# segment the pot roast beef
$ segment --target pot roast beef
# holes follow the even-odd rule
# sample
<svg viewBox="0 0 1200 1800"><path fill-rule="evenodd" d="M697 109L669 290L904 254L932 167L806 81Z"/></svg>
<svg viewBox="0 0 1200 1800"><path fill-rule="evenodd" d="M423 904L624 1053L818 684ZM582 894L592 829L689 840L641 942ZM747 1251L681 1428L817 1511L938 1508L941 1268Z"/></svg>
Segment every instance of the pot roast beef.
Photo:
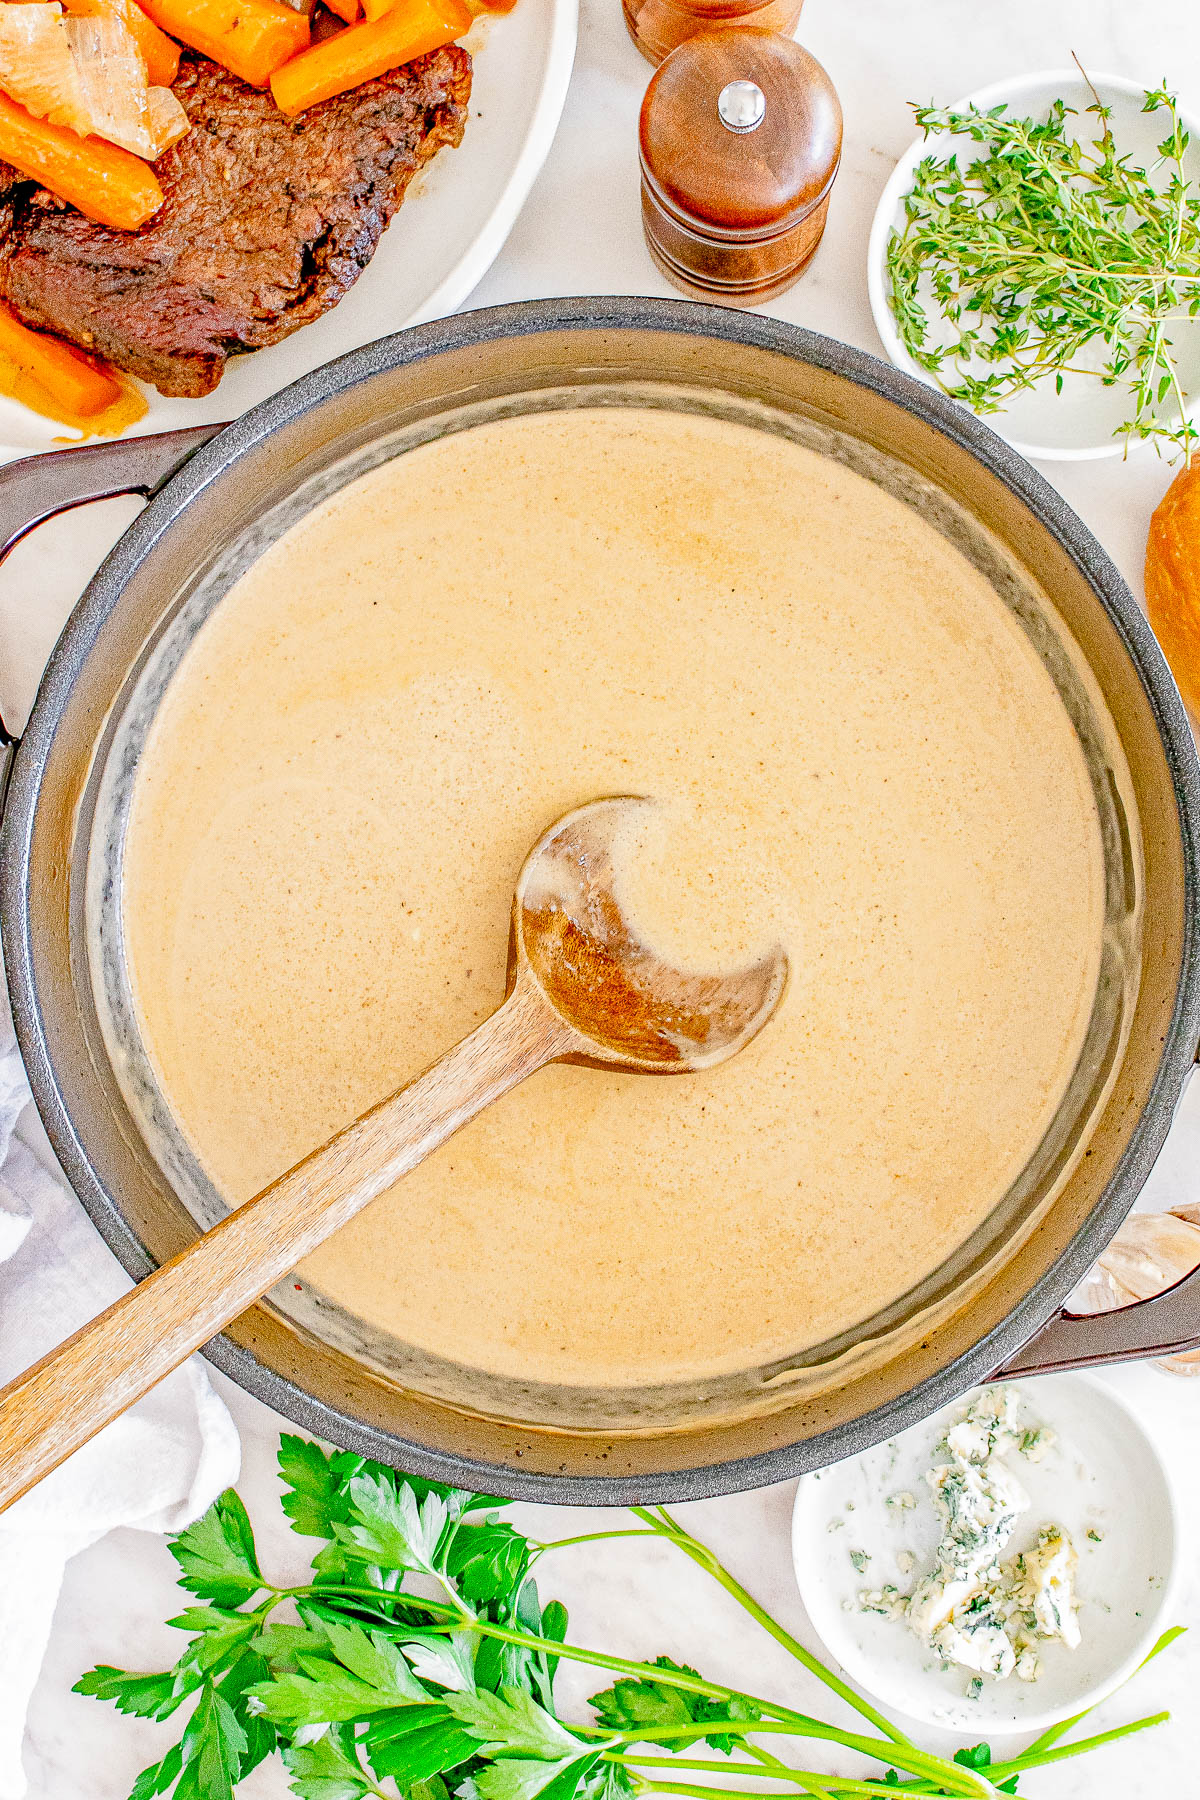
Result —
<svg viewBox="0 0 1200 1800"><path fill-rule="evenodd" d="M0 294L29 326L50 330L174 396L200 396L217 386L229 355L271 345L333 307L365 268L415 172L444 145L457 145L464 131L471 80L471 58L460 48L450 46L289 119L279 112L269 92L258 92L205 58L185 58L174 90L189 116L193 129L154 166L165 196L159 212L135 233L102 227L11 169L0 165Z"/></svg>

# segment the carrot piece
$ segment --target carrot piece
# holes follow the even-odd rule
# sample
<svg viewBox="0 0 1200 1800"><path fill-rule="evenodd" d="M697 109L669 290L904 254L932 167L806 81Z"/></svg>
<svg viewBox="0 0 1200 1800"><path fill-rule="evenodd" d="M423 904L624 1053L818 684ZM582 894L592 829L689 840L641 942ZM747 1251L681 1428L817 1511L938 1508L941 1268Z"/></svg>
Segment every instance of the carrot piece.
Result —
<svg viewBox="0 0 1200 1800"><path fill-rule="evenodd" d="M30 330L5 306L0 305L0 392L11 396L41 415L79 429L86 435L112 435L141 418L147 410L145 398L133 387L94 364L92 360L55 337Z"/></svg>
<svg viewBox="0 0 1200 1800"><path fill-rule="evenodd" d="M94 220L119 230L134 231L156 212L163 202L163 193L150 165L135 155L94 136L83 136L69 129L38 119L0 92L0 157Z"/></svg>
<svg viewBox="0 0 1200 1800"><path fill-rule="evenodd" d="M325 0L325 5L347 24L354 24L360 16L361 10L359 0Z"/></svg>
<svg viewBox="0 0 1200 1800"><path fill-rule="evenodd" d="M355 25L304 51L271 76L272 92L281 111L291 116L442 46L465 34L472 22L472 14L462 0L400 0L380 18Z"/></svg>
<svg viewBox="0 0 1200 1800"><path fill-rule="evenodd" d="M92 16L100 14L114 14L124 23L134 37L145 61L149 85L170 87L177 77L180 57L179 46L161 31L134 0L64 0L64 11L77 16Z"/></svg>
<svg viewBox="0 0 1200 1800"><path fill-rule="evenodd" d="M33 379L64 412L85 417L100 412L114 403L121 391L117 382L60 339L28 329L6 306L0 305L0 358Z"/></svg>
<svg viewBox="0 0 1200 1800"><path fill-rule="evenodd" d="M160 29L207 56L255 87L266 88L273 72L310 43L309 17L278 0L144 0L143 9Z"/></svg>

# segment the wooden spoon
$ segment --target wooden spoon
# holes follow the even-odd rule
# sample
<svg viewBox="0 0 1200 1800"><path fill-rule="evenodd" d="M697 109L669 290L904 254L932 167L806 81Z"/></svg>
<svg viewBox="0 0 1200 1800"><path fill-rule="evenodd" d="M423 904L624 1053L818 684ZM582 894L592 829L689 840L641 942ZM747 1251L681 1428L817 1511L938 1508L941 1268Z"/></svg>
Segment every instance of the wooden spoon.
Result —
<svg viewBox="0 0 1200 1800"><path fill-rule="evenodd" d="M722 975L691 975L668 965L633 936L614 897L614 849L647 800L627 797L597 801L566 815L537 842L522 868L513 902L507 999L491 1017L412 1082L374 1107L169 1261L0 1392L0 1510L10 1504L230 1322L314 1249L493 1101L548 1063L563 1060L647 1073L678 1073L715 1065L747 1044L774 1013L788 976L786 956L778 947L752 966Z"/></svg>

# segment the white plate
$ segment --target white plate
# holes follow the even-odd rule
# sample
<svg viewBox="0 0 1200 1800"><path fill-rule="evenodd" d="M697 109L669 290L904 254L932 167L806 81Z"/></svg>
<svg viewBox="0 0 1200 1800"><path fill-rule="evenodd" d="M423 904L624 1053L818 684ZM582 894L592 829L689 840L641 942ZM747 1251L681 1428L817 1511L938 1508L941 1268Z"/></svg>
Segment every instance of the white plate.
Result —
<svg viewBox="0 0 1200 1800"><path fill-rule="evenodd" d="M131 435L233 418L320 364L400 328L447 314L461 305L489 268L507 237L551 146L566 97L575 53L579 0L519 0L512 14L480 17L465 41L475 60L467 131L459 148L442 150L411 188L365 272L335 308L274 347L232 358L216 391L203 399L169 399L148 388L149 410ZM0 460L56 447L72 435L9 399L0 396Z"/></svg>
<svg viewBox="0 0 1200 1800"><path fill-rule="evenodd" d="M945 1668L904 1622L858 1610L858 1593L891 1582L906 1593L931 1564L940 1529L923 1476L947 1420L962 1408L960 1402L902 1436L800 1481L793 1516L793 1558L802 1600L822 1641L854 1682L900 1714L977 1738L1038 1730L1098 1703L1131 1674L1171 1619L1172 1586L1180 1555L1181 1514L1159 1454L1134 1415L1111 1387L1086 1375L1068 1374L1017 1384L1025 1423L1050 1425L1058 1441L1038 1464L1015 1455L1010 1463L1033 1503L1012 1540L1013 1551L1029 1548L1043 1523L1064 1524L1080 1556L1076 1582L1082 1642L1075 1651L1053 1641L1041 1648L1043 1671L1037 1683L986 1680L977 1699L969 1697L970 1672ZM887 1496L908 1491L919 1499L912 1511L887 1506ZM903 1550L916 1554L916 1572L905 1576L896 1560ZM865 1552L871 1560L859 1573L850 1552Z"/></svg>
<svg viewBox="0 0 1200 1800"><path fill-rule="evenodd" d="M1123 455L1126 441L1111 434L1129 414L1130 396L1123 384L1108 389L1096 378L1083 374L1066 376L1062 395L1056 394L1053 377L1014 397L1001 411L983 416L1023 455L1054 460L1088 460ZM933 387L934 379L913 360L900 339L888 300L886 245L893 231L903 225L903 205L917 163L930 152L944 153L951 142L968 154L978 154L978 145L942 136L918 140L900 160L883 190L873 221L867 259L868 291L875 326L892 363ZM1045 118L1054 99L1061 98L1079 115L1075 133L1084 139L1098 134L1098 121L1085 111L1092 98L1077 70L1046 71L994 84L957 102L951 110L961 111L973 104L982 110L1004 103L1012 115ZM1163 114L1143 115L1144 88L1120 76L1096 75L1091 79L1103 101L1112 108L1111 128L1121 150L1131 152L1140 167L1150 167L1156 142L1164 136ZM1200 393L1200 320L1173 328L1185 392L1190 396ZM1193 137L1187 164L1193 180L1200 178L1200 119L1180 107L1180 118Z"/></svg>

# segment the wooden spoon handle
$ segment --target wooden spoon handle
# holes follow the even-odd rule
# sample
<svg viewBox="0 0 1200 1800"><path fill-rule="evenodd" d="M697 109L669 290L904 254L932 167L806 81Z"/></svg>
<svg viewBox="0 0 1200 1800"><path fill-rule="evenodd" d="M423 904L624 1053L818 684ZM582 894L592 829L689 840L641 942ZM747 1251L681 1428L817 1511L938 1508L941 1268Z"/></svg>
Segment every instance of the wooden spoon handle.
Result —
<svg viewBox="0 0 1200 1800"><path fill-rule="evenodd" d="M371 1110L161 1267L0 1392L0 1510L7 1507L262 1295L294 1265L485 1107L542 1066L570 1050L577 1040L531 986L518 985L500 1010L417 1079Z"/></svg>

